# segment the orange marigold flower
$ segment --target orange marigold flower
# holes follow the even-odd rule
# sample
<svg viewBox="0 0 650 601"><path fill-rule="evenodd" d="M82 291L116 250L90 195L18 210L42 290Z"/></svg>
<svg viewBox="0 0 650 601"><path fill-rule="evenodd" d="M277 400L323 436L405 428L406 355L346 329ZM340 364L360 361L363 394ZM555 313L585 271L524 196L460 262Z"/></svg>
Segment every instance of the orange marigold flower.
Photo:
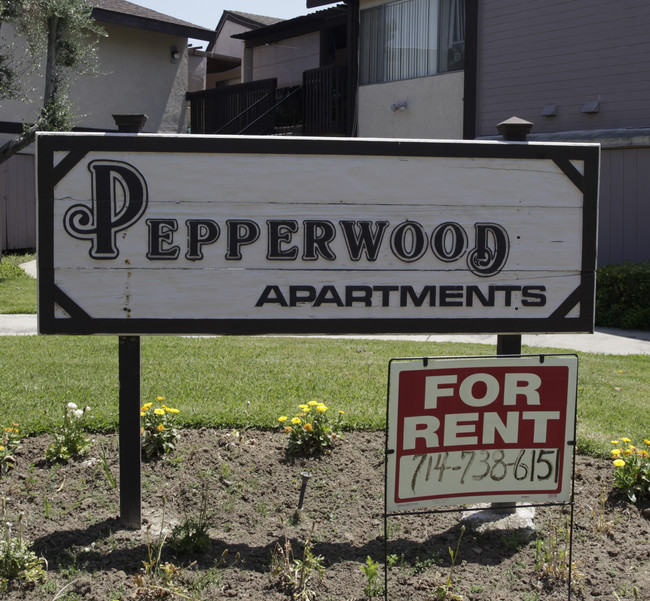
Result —
<svg viewBox="0 0 650 601"><path fill-rule="evenodd" d="M305 431L309 432L312 431L313 427L311 423L305 423L304 426Z"/></svg>
<svg viewBox="0 0 650 601"><path fill-rule="evenodd" d="M157 427L157 429L160 433L161 432L165 430L165 426L163 424L159 424Z"/></svg>

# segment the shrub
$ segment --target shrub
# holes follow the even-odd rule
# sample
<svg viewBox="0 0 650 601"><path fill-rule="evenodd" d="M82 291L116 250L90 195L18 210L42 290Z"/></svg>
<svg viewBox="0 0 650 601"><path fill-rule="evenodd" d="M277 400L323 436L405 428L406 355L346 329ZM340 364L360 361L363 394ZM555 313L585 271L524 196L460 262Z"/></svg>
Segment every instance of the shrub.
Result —
<svg viewBox="0 0 650 601"><path fill-rule="evenodd" d="M20 435L17 423L12 423L12 426L5 428L1 438L0 439L0 474L5 475L15 466L14 452L20 448Z"/></svg>
<svg viewBox="0 0 650 601"><path fill-rule="evenodd" d="M323 452L330 452L337 439L341 437L340 429L343 411L338 411L333 419L325 403L313 400L306 404L298 405L299 411L291 420L286 416L280 416L278 420L288 436L288 446L287 450L289 454L300 454L308 456Z"/></svg>
<svg viewBox="0 0 650 601"><path fill-rule="evenodd" d="M598 268L596 278L597 289L596 298L596 325L632 329L650 330L650 304L648 300L650 296L650 261L641 263L605 266Z"/></svg>
<svg viewBox="0 0 650 601"><path fill-rule="evenodd" d="M152 402L147 403L141 407L141 423L142 449L147 458L170 453L175 450L176 444L180 437L174 425L175 419L175 415L179 413L178 409L166 406L163 402L165 400L163 396L158 396L156 399L157 406Z"/></svg>
<svg viewBox="0 0 650 601"><path fill-rule="evenodd" d="M615 467L615 479L614 486L624 492L630 501L634 503L650 496L650 440L644 439L643 443L645 448L641 449L634 446L630 438L623 438L611 442L615 446L612 450L613 463ZM628 446L618 446L622 443Z"/></svg>
<svg viewBox="0 0 650 601"><path fill-rule="evenodd" d="M66 405L62 424L54 434L54 442L50 445L46 451L46 459L49 461L67 461L71 459L81 457L87 453L93 441L86 436L83 427L83 420L91 407L86 407L79 409L75 403L71 402Z"/></svg>

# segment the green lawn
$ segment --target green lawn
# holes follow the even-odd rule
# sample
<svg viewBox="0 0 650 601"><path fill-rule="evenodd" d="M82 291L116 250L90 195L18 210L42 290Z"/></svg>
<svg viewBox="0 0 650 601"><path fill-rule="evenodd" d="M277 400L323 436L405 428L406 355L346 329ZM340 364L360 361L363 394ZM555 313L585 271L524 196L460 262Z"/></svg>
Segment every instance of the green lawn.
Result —
<svg viewBox="0 0 650 601"><path fill-rule="evenodd" d="M278 415L293 413L297 404L314 399L325 400L333 409L345 411L347 428L384 429L388 362L393 357L487 355L495 354L495 346L451 343L442 344L372 340L258 337L187 338L177 337L146 337L142 339L142 403L161 395L181 410L180 417L185 426L276 428ZM92 407L91 426L97 430L113 430L118 424L118 348L117 337L0 337L0 427L18 421L24 434L52 430L61 418L64 405L69 401ZM627 436L636 441L649 437L650 392L649 361L645 356L609 356L579 353L578 436L580 450L596 454L609 454L609 439ZM16 266L32 259L35 255L5 255L0 266L0 313L34 313L36 309L36 282ZM549 352L545 349L529 348L523 352Z"/></svg>
<svg viewBox="0 0 650 601"><path fill-rule="evenodd" d="M479 355L494 354L494 346L484 345L341 339L249 337L186 338L180 337L143 337L142 342L142 403L162 394L170 406L178 407L184 426L276 428L278 415L294 413L297 404L319 398L336 410L344 410L348 428L375 429L384 428L388 361L395 357ZM25 434L50 430L60 421L65 403L72 401L92 408L91 426L97 430L113 430L118 424L118 342L116 337L0 337L2 384L0 391L0 427L16 420ZM610 356L579 353L578 432L580 449L595 454L608 455L611 438L627 436L636 441L649 435L647 425L650 412L650 382L647 376L648 358L644 356Z"/></svg>
<svg viewBox="0 0 650 601"><path fill-rule="evenodd" d="M18 265L36 258L34 254L4 254L0 263L0 314L8 314L37 313L37 289L36 280L28 276Z"/></svg>

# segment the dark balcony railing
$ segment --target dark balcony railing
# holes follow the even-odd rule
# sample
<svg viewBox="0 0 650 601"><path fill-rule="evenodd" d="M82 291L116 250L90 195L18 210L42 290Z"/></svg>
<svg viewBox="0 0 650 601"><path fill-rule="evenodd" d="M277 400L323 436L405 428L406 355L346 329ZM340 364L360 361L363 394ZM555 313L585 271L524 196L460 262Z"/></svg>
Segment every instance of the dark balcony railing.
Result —
<svg viewBox="0 0 650 601"><path fill-rule="evenodd" d="M250 135L256 134L265 135L274 134L274 115L272 110L276 103L277 79L273 78L189 93L186 98L191 102L191 114L190 125L192 133L203 134L240 134L243 130Z"/></svg>
<svg viewBox="0 0 650 601"><path fill-rule="evenodd" d="M347 71L345 67L328 66L303 72L303 86L277 88L276 78L201 91L186 94L191 104L191 132L198 134L268 135L272 134L343 135L347 134Z"/></svg>
<svg viewBox="0 0 650 601"><path fill-rule="evenodd" d="M343 135L347 134L347 67L331 65L303 72L304 102L304 127L306 135L330 135L334 134Z"/></svg>

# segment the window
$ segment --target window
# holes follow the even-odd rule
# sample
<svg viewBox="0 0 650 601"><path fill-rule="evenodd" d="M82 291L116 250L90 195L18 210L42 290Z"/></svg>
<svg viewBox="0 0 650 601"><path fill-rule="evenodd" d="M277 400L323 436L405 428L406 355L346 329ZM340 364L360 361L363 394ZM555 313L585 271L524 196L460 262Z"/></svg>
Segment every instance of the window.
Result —
<svg viewBox="0 0 650 601"><path fill-rule="evenodd" d="M361 12L360 83L365 84L394 81L413 78L464 69L465 0L398 0Z"/></svg>

